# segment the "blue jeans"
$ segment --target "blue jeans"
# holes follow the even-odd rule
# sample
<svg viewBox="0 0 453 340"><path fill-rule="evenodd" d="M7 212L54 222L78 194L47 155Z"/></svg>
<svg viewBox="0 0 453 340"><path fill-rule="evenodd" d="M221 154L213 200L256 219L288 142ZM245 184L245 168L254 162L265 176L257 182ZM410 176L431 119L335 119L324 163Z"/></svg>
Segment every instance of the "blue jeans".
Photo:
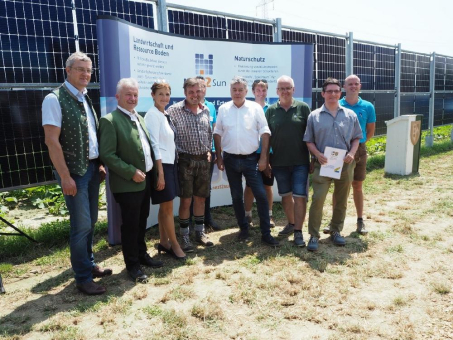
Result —
<svg viewBox="0 0 453 340"><path fill-rule="evenodd" d="M233 206L237 222L241 230L248 229L248 224L246 220L243 198L242 176L244 176L253 193L256 201L258 213L260 221L260 228L263 236L270 234L270 227L269 208L266 194L263 183L261 174L258 168L258 164L259 155L255 153L249 155L245 158L240 158L234 155L224 152L224 164L231 192Z"/></svg>
<svg viewBox="0 0 453 340"><path fill-rule="evenodd" d="M100 179L99 170L99 164L97 160L95 161L90 161L87 171L83 176L72 174L71 175L77 186L77 194L74 196L64 195L70 218L70 255L72 267L75 274L76 283L80 284L92 281L93 277L91 271L95 265L92 247L94 226L98 217L98 206ZM55 170L55 176L61 186L61 178Z"/></svg>
<svg viewBox="0 0 453 340"><path fill-rule="evenodd" d="M307 165L301 165L297 166L276 166L271 168L277 181L278 190L279 196L286 196L291 194L295 197L307 197L307 185L309 166Z"/></svg>

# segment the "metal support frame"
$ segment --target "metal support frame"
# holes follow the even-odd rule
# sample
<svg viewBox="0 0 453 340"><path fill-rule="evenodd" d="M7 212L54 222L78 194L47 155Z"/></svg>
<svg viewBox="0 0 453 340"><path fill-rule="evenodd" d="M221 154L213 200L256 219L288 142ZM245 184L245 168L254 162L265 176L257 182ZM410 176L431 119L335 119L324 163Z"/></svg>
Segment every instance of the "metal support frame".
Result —
<svg viewBox="0 0 453 340"><path fill-rule="evenodd" d="M277 18L275 19L274 30L274 42L282 42L282 20L281 18Z"/></svg>
<svg viewBox="0 0 453 340"><path fill-rule="evenodd" d="M395 51L395 88L394 109L394 118L399 117L400 115L400 110L401 88L401 58L402 56L401 43L398 43L397 47Z"/></svg>
<svg viewBox="0 0 453 340"><path fill-rule="evenodd" d="M158 30L162 32L168 32L168 28L167 9L167 5L166 0L158 0L156 2L157 16L157 20Z"/></svg>
<svg viewBox="0 0 453 340"><path fill-rule="evenodd" d="M2 217L0 215L0 220L7 225L17 231L17 233L6 233L0 232L0 235L9 236L23 236L36 243L38 243L37 241L26 234L9 222Z"/></svg>
<svg viewBox="0 0 453 340"><path fill-rule="evenodd" d="M353 59L354 43L353 32L349 32L349 33L346 38L346 49L345 54L346 52L345 59L345 69L346 75L345 73L345 78L354 73L353 68Z"/></svg>
<svg viewBox="0 0 453 340"><path fill-rule="evenodd" d="M430 90L429 113L429 121L428 125L430 132L430 134L425 137L425 145L429 147L432 147L434 142L433 130L434 126L434 117L435 95L435 71L436 57L436 53L434 52L431 57L430 68Z"/></svg>
<svg viewBox="0 0 453 340"><path fill-rule="evenodd" d="M71 1L72 11L73 24L74 34L75 44L76 52L79 52L80 50L79 44L79 40L77 20L76 10L75 1L73 0Z"/></svg>

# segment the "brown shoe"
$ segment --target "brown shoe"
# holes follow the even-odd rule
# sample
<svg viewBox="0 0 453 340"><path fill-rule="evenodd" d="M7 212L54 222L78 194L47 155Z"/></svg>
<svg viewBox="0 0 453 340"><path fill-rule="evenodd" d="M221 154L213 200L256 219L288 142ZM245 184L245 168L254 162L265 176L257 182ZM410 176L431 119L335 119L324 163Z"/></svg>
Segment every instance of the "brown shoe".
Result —
<svg viewBox="0 0 453 340"><path fill-rule="evenodd" d="M106 292L106 288L97 284L92 281L81 284L76 284L77 289L83 293L89 295L100 295Z"/></svg>
<svg viewBox="0 0 453 340"><path fill-rule="evenodd" d="M108 268L101 268L101 267L97 265L92 268L92 274L93 278L99 278L112 275L112 269Z"/></svg>

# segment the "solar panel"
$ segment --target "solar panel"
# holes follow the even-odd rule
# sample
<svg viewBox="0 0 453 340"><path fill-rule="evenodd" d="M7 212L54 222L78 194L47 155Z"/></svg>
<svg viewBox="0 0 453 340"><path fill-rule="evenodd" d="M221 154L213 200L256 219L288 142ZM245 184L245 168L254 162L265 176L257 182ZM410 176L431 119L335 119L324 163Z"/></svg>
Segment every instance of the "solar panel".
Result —
<svg viewBox="0 0 453 340"><path fill-rule="evenodd" d="M218 39L226 39L227 35L226 24L226 18L221 16L208 15L204 14L168 9L168 14L169 32L180 35Z"/></svg>
<svg viewBox="0 0 453 340"><path fill-rule="evenodd" d="M0 120L1 124L0 151L0 191L10 188L27 186L54 181L51 164L47 148L44 143L44 132L41 125L41 106L43 98L49 93L50 88L43 89L45 83L52 87L65 81L65 62L69 55L76 50L76 43L71 0L2 0L0 4L0 88ZM96 18L98 14L112 15L154 29L153 4L149 2L121 0L76 0L75 4L80 50L86 52L92 58L94 69L98 63L96 36ZM95 105L95 109L99 112L99 89L90 89L89 94ZM99 80L97 71L92 78L92 83ZM20 89L11 91L4 83ZM32 89L29 84L33 84L39 89Z"/></svg>

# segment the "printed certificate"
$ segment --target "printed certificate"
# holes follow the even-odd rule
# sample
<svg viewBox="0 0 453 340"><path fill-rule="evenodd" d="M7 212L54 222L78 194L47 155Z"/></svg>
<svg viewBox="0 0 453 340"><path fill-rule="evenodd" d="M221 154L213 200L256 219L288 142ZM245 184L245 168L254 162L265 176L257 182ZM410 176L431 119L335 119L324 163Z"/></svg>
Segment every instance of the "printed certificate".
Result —
<svg viewBox="0 0 453 340"><path fill-rule="evenodd" d="M340 179L342 169L344 164L343 160L346 154L346 150L335 148L330 147L326 147L324 152L324 156L327 157L327 164L321 165L320 172L320 176L328 177L336 179Z"/></svg>

